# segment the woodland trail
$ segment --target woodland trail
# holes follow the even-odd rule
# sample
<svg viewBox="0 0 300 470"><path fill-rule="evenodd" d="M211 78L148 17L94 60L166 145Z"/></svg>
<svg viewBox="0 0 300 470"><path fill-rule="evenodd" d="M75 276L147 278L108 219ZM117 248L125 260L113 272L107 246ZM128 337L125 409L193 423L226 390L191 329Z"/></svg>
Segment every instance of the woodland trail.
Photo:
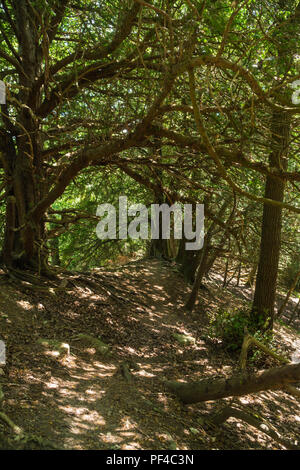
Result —
<svg viewBox="0 0 300 470"><path fill-rule="evenodd" d="M0 297L1 334L7 342L8 360L4 374L0 379L5 397L2 410L29 434L38 438L47 449L46 441L61 449L264 449L285 448L254 428L233 418L222 426L214 427L205 422L205 418L230 399L184 407L173 397L163 391L158 379L192 380L215 375L230 376L237 366L237 358L226 353L218 341L211 340L209 335L208 314L232 298L232 292L222 290L214 279L208 283L209 292L204 291L194 314L190 316L183 315L182 307L189 289L173 264L152 260L144 260L132 263L110 272L99 270L84 275L68 274L66 291L57 295L49 295L21 292L11 285L2 286ZM300 403L290 395L279 391L259 393L240 398L237 402L258 416L262 416L278 428L281 435L296 440L300 433ZM285 353L288 357L299 345L299 337L295 330L282 326L276 326L278 344L285 345ZM39 338L55 339L70 344L70 355L59 359L49 351L42 350L37 342ZM111 354L103 356L90 347L83 347L76 339L77 334L87 334L99 337L110 346ZM130 375L130 383L122 373L122 364L127 364ZM176 335L184 335L188 340L186 344L179 343ZM243 301L241 294L236 301L238 306ZM0 432L7 432L0 422ZM262 367L271 367L265 362Z"/></svg>

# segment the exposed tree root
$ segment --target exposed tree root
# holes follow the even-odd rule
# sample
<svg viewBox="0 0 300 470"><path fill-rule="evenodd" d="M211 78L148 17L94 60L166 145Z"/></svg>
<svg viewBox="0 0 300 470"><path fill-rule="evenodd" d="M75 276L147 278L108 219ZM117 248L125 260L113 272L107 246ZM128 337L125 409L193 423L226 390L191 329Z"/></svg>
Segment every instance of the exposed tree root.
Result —
<svg viewBox="0 0 300 470"><path fill-rule="evenodd" d="M131 371L132 370L138 370L139 368L133 361L129 360L128 361L124 361L120 364L119 369L121 373L125 379L128 383L133 383L134 379L134 377Z"/></svg>
<svg viewBox="0 0 300 470"><path fill-rule="evenodd" d="M13 422L5 413L1 412L0 413L0 419L8 425L16 435L21 436L19 437L25 436L25 435L22 429Z"/></svg>
<svg viewBox="0 0 300 470"><path fill-rule="evenodd" d="M129 364L125 361L123 362L122 362L119 368L121 373L127 382L131 384L133 382L134 378L130 370L130 368Z"/></svg>
<svg viewBox="0 0 300 470"><path fill-rule="evenodd" d="M291 385L287 385L285 388L286 391L294 396L298 398L300 398L300 390L299 390L295 387Z"/></svg>
<svg viewBox="0 0 300 470"><path fill-rule="evenodd" d="M290 450L299 450L300 447L293 444L280 436L273 426L254 416L242 410L238 409L234 407L227 406L219 412L209 419L214 424L219 426L232 417L241 420L254 427L285 447Z"/></svg>
<svg viewBox="0 0 300 470"><path fill-rule="evenodd" d="M54 282L50 288L49 285L49 279L44 279L37 275L32 274L29 272L16 269L9 269L7 273L9 278L16 286L36 292L42 292L48 294L54 295L58 292L65 291L68 281L63 279L58 287ZM60 280L57 276L54 280Z"/></svg>
<svg viewBox="0 0 300 470"><path fill-rule="evenodd" d="M147 305L140 301L139 302L135 302L129 298L124 296L124 290L119 289L115 286L107 282L107 280L101 274L97 273L93 273L93 279L84 275L76 275L72 280L79 280L83 282L90 287L96 291L100 291L104 292L118 302L130 304L137 306L144 305L148 307Z"/></svg>
<svg viewBox="0 0 300 470"><path fill-rule="evenodd" d="M0 420L9 426L12 431L14 435L13 441L19 445L21 445L21 448L26 448L29 443L33 443L37 444L41 449L45 448L54 449L59 449L55 445L50 442L44 440L40 436L32 435L25 433L22 428L21 428L14 423L4 412L0 411ZM12 445L9 439L6 445L11 446ZM0 402L3 397L4 396L0 397Z"/></svg>

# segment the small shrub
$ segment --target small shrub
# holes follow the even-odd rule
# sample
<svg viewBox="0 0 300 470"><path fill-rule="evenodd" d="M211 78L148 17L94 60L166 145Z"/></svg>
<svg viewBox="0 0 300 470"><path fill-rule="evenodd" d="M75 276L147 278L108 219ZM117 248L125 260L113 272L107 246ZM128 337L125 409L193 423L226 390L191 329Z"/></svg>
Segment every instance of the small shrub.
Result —
<svg viewBox="0 0 300 470"><path fill-rule="evenodd" d="M248 358L249 362L256 365L261 367L265 366L267 357L269 360L273 360L272 359L259 349L255 347L252 349L250 349ZM264 344L270 349L275 351L273 334L272 331L267 331L263 332L259 330L257 330L253 335L257 340Z"/></svg>
<svg viewBox="0 0 300 470"><path fill-rule="evenodd" d="M224 310L220 310L215 319L211 322L210 331L211 335L221 339L225 348L230 351L235 351L241 349L245 333L245 328L247 328L248 332L258 339L268 345L271 339L272 333L268 332L263 332L263 323L262 325L263 318L259 319L257 324L257 317L254 322L249 310L232 309L227 311ZM256 354L257 357L260 356Z"/></svg>
<svg viewBox="0 0 300 470"><path fill-rule="evenodd" d="M211 323L211 335L221 339L223 343L225 348L229 350L234 351L241 348L243 340L245 327L247 327L249 323L249 316L246 311L231 310L233 311L219 310L219 311L216 317Z"/></svg>

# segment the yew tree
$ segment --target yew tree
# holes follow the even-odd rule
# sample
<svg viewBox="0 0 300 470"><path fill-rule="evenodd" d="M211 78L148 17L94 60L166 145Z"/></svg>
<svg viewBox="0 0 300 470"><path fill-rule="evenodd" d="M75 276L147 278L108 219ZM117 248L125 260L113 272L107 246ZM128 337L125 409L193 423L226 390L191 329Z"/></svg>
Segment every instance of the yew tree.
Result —
<svg viewBox="0 0 300 470"><path fill-rule="evenodd" d="M44 273L48 272L45 226L45 221L53 203L82 169L94 164L98 164L127 148L137 145L143 138L143 119L151 119L151 108L148 116L146 111L135 128L128 133L128 122L118 123L120 128L116 130L103 123L113 106L108 83L113 81L117 82L141 66L140 54L144 54L147 43L135 35L131 43L127 41L133 30L137 30L138 16L141 6L138 2L109 2L103 7L97 2L71 2L67 0L50 0L5 0L1 2L0 17L1 42L0 47L0 75L7 85L7 103L1 107L0 145L4 195L6 202L6 223L3 250L3 262L9 268L28 268ZM97 113L92 102L99 96ZM94 126L94 132L89 133L90 126ZM115 134L122 131L124 138ZM115 109L115 120L119 114ZM106 99L103 106L103 95Z"/></svg>

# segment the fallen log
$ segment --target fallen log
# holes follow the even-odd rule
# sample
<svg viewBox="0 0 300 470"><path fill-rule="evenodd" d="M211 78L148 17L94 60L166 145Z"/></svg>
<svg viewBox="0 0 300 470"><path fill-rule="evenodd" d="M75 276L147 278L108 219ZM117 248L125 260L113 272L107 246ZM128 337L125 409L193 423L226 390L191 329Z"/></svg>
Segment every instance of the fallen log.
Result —
<svg viewBox="0 0 300 470"><path fill-rule="evenodd" d="M190 404L204 401L215 400L232 396L241 396L262 391L281 389L285 389L287 385L300 381L300 364L289 365L262 371L252 374L248 372L243 372L229 378L220 377L216 377L202 380L198 382L188 383L163 381L167 390L173 393L185 404Z"/></svg>

